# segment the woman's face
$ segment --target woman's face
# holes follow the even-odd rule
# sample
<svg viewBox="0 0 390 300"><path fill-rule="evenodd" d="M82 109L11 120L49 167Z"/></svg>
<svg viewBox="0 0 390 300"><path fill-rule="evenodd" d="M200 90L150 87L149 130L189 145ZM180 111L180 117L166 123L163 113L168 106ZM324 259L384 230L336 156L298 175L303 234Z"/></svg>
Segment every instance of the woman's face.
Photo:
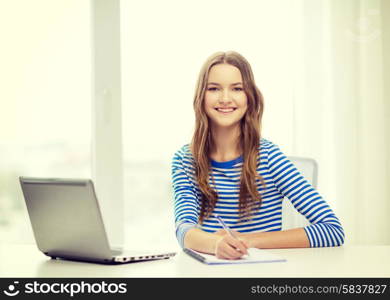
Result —
<svg viewBox="0 0 390 300"><path fill-rule="evenodd" d="M213 127L218 127L227 128L238 124L245 114L247 110L247 97L243 89L243 84L240 70L235 66L228 64L219 64L212 67L209 73L205 96L205 111L210 120Z"/></svg>

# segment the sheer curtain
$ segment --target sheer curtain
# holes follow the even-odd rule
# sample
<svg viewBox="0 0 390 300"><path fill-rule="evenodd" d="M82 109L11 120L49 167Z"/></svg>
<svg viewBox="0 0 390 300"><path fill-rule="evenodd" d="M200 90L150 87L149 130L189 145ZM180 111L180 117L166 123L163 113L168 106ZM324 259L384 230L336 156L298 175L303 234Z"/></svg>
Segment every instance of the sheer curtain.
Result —
<svg viewBox="0 0 390 300"><path fill-rule="evenodd" d="M294 79L294 152L300 155L314 156L320 164L319 190L335 210L342 222L346 231L346 244L390 244L390 203L389 147L390 135L389 108L389 58L390 6L388 1L372 0L321 1L303 0L302 5L303 20L298 23L301 43L296 43L295 54Z"/></svg>

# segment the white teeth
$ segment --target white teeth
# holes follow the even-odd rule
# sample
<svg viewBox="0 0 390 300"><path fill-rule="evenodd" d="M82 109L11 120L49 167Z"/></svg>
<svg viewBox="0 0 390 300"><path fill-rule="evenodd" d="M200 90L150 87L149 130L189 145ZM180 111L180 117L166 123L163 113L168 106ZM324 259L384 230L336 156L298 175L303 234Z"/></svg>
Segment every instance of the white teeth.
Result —
<svg viewBox="0 0 390 300"><path fill-rule="evenodd" d="M218 111L225 112L231 112L235 110L232 108L227 108L225 109L221 108L217 108Z"/></svg>

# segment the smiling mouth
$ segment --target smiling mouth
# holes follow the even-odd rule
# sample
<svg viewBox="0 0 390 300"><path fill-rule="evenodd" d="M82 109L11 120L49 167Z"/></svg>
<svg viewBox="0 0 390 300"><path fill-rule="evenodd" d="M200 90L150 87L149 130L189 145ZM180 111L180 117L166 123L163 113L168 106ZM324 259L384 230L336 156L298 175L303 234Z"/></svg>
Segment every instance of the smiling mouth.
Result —
<svg viewBox="0 0 390 300"><path fill-rule="evenodd" d="M237 109L238 108L231 107L233 108L216 108L214 109L218 111L218 112L226 114L231 113Z"/></svg>

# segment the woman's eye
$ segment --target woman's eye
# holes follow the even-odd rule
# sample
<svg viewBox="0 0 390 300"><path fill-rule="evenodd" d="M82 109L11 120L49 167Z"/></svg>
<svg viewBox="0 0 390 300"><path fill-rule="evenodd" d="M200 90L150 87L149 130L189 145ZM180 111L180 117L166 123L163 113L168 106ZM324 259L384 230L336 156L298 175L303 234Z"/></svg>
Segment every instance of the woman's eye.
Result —
<svg viewBox="0 0 390 300"><path fill-rule="evenodd" d="M211 91L216 91L220 89L216 87L215 87L210 87L206 90ZM232 91L241 91L244 89L240 87L236 87L232 89L234 90Z"/></svg>

